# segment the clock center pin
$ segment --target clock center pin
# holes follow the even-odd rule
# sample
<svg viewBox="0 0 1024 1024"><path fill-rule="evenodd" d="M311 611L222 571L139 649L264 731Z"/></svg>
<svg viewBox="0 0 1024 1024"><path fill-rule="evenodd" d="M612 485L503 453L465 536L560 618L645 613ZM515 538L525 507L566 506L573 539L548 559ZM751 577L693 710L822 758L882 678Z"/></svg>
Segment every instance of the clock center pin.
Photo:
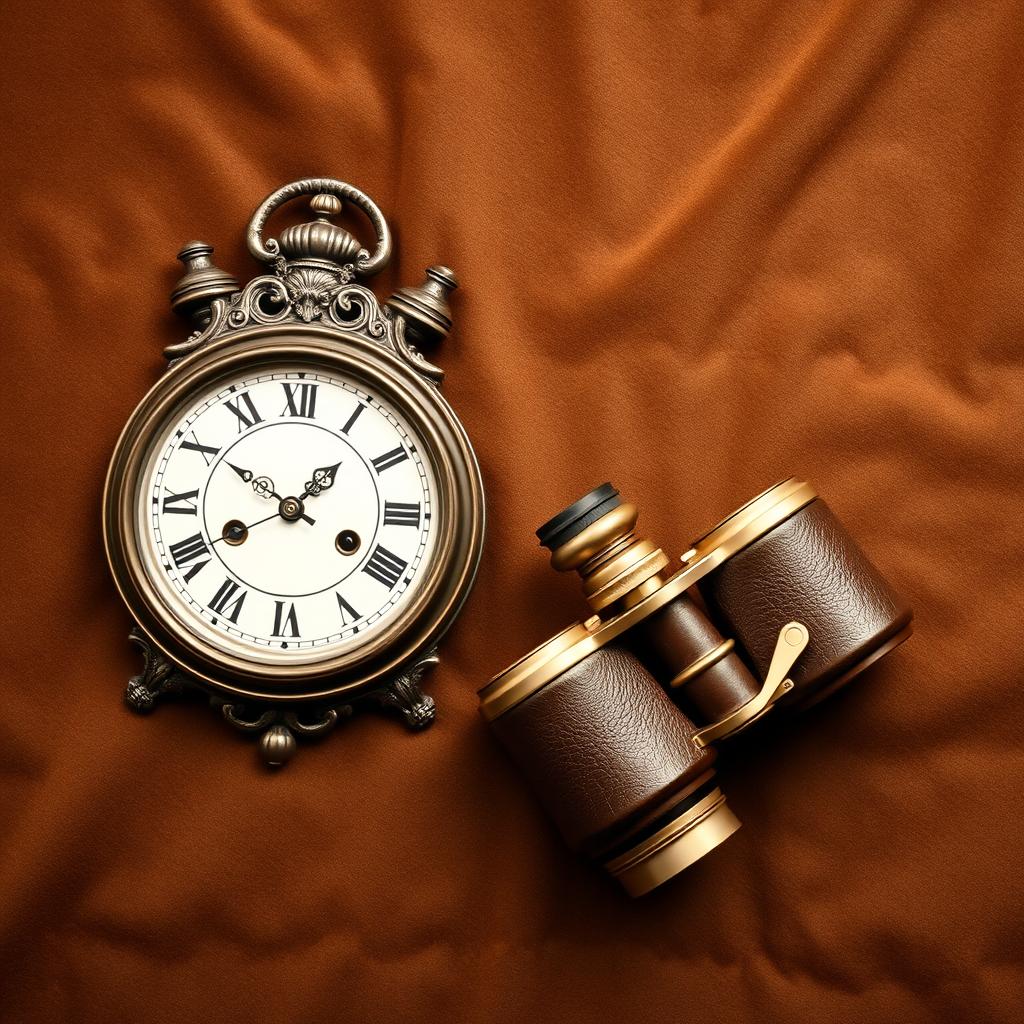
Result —
<svg viewBox="0 0 1024 1024"><path fill-rule="evenodd" d="M296 521L304 514L304 504L298 497L287 497L282 499L279 506L279 510L281 517L287 521L292 522Z"/></svg>

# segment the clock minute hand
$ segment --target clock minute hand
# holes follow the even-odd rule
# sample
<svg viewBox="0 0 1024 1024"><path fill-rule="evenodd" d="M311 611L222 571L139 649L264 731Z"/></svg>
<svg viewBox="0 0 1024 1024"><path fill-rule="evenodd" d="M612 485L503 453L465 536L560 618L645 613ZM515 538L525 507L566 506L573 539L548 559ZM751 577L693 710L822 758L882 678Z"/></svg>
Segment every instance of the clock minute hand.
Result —
<svg viewBox="0 0 1024 1024"><path fill-rule="evenodd" d="M317 495L333 485L337 471L341 465L340 461L334 465L315 469L312 474L312 479L305 483L305 490L299 498L300 502L309 497Z"/></svg>
<svg viewBox="0 0 1024 1024"><path fill-rule="evenodd" d="M275 511L275 513L248 525L237 524L230 529L225 531L221 536L211 539L211 545L219 543L226 540L241 540L249 531L262 524L278 517L280 513Z"/></svg>

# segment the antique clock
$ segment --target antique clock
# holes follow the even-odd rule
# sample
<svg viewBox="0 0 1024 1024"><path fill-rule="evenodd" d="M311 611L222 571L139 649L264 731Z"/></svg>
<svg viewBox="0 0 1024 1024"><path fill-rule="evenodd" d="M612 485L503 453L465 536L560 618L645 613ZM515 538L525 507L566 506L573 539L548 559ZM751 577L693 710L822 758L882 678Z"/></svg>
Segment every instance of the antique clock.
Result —
<svg viewBox="0 0 1024 1024"><path fill-rule="evenodd" d="M445 337L451 326L448 297L458 282L446 266L429 267L424 285L401 289L382 305L362 281L386 265L392 246L389 228L377 205L360 190L336 179L300 180L276 190L258 206L247 228L248 249L268 270L244 286L211 262L212 246L190 242L178 254L186 269L171 298L173 309L194 319L195 331L185 342L167 348L168 370L135 409L117 444L105 484L103 534L113 578L136 623L130 637L142 650L144 669L128 683L124 699L134 711L148 712L161 696L191 687L204 692L230 725L260 735L259 748L267 764L283 764L296 749L296 737L322 735L363 704L393 708L415 729L432 723L435 702L420 689L421 676L438 661L437 644L465 600L478 566L484 527L484 503L479 468L465 432L439 390L443 373L422 356L418 345ZM264 225L278 206L308 196L313 217L264 239ZM334 220L347 203L363 213L377 236L372 252Z"/></svg>

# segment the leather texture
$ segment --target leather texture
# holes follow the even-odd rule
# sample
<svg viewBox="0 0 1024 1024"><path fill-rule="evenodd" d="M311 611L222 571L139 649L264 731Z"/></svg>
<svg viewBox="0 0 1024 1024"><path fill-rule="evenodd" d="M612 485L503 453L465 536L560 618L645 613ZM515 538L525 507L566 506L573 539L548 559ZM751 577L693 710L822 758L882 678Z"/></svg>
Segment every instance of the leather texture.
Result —
<svg viewBox="0 0 1024 1024"><path fill-rule="evenodd" d="M1024 455L1024 13L1021 0L728 0L514 4L485 0L49 2L3 4L1 87L3 468L7 507L0 593L0 1018L7 1024L382 1024L667 1024L699 1015L702 1024L1019 1024L1024 998L1024 756L1024 547L1020 522ZM396 258L371 284L384 297L440 261L458 273L451 336L424 354L448 372L442 389L466 426L485 474L489 529L478 582L424 686L438 703L436 725L415 735L391 719L356 716L273 775L260 770L252 745L194 699L169 702L144 719L123 709L121 691L140 664L105 564L98 521L103 475L121 426L190 327L168 311L179 246L196 236L216 245L215 263L245 281L258 272L241 234L257 202L280 184L308 175L337 175L371 194L396 232ZM577 578L553 573L532 532L554 510L607 479L640 504L642 529L670 555L766 486L793 473L813 482L915 611L915 636L841 693L785 723L774 716L722 749L715 771L743 828L708 857L641 901L569 851L478 714L477 687L564 625L588 615ZM343 218L364 239L364 219Z"/></svg>
<svg viewBox="0 0 1024 1024"><path fill-rule="evenodd" d="M640 660L666 688L680 672L723 642L722 636L705 614L687 594L682 594L658 612L639 623L626 634L628 644ZM687 715L700 725L716 722L755 696L761 688L734 650L688 681L668 691Z"/></svg>
<svg viewBox="0 0 1024 1024"><path fill-rule="evenodd" d="M491 724L570 845L592 855L608 844L621 842L634 824L709 770L714 758L710 751L699 751L690 740L694 729L643 666L628 651L612 646L597 650Z"/></svg>
<svg viewBox="0 0 1024 1024"><path fill-rule="evenodd" d="M891 588L822 499L817 498L701 580L700 589L724 629L732 631L763 678L767 672L782 626L793 620L802 622L809 631L810 641L790 674L795 686L787 700L799 701L849 671L911 623L911 607Z"/></svg>

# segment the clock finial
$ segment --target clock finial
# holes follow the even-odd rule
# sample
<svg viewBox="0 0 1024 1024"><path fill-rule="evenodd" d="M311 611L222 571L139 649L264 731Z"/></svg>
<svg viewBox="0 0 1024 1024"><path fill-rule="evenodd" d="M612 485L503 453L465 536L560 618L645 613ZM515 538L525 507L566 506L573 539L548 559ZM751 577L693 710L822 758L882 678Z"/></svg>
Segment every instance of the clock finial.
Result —
<svg viewBox="0 0 1024 1024"><path fill-rule="evenodd" d="M329 193L321 193L314 196L310 202L310 206L313 211L318 214L320 220L325 221L331 217L339 215L343 208L342 200L338 197Z"/></svg>
<svg viewBox="0 0 1024 1024"><path fill-rule="evenodd" d="M311 259L341 264L354 260L361 251L361 244L349 231L331 222L330 218L337 216L343 210L343 200L338 196L325 191L313 196L310 202L311 209L317 216L316 220L286 228L280 236L280 250L288 259L296 261Z"/></svg>
<svg viewBox="0 0 1024 1024"><path fill-rule="evenodd" d="M190 241L183 246L177 256L187 270L172 291L170 299L172 308L176 313L192 317L201 322L209 319L210 304L217 298L228 298L240 289L239 281L232 275L218 268L212 261L213 246L201 241Z"/></svg>
<svg viewBox="0 0 1024 1024"><path fill-rule="evenodd" d="M426 269L426 279L421 286L401 288L387 300L387 305L406 320L411 333L426 340L444 339L451 330L452 324L449 296L458 285L458 281L453 271L446 266L434 265Z"/></svg>

